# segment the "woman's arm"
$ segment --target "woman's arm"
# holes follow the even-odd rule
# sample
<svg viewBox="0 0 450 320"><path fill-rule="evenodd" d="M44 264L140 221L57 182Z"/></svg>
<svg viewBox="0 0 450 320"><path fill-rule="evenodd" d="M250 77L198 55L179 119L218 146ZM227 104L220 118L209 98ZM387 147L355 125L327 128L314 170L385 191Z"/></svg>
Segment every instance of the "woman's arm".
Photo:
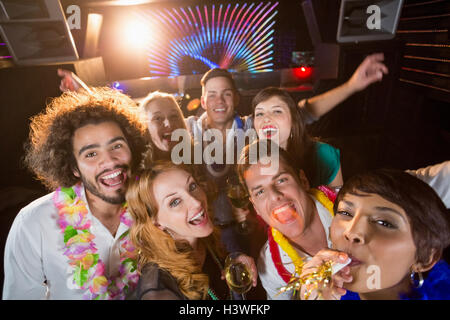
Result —
<svg viewBox="0 0 450 320"><path fill-rule="evenodd" d="M367 56L359 66L349 80L343 84L335 88L317 96L307 99L301 100L298 104L299 108L304 108L314 117L319 118L331 110L336 106L355 93L364 89L372 83L383 80L383 74L388 74L388 69L382 62L384 59L384 53L377 53Z"/></svg>

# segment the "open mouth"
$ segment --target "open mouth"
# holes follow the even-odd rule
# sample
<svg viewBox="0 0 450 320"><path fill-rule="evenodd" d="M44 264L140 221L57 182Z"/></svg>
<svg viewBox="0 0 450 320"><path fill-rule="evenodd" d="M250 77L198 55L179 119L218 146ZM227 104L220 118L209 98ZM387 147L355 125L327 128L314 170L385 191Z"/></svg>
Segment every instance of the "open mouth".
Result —
<svg viewBox="0 0 450 320"><path fill-rule="evenodd" d="M226 110L226 108L216 108L212 110L215 112L220 113L224 113Z"/></svg>
<svg viewBox="0 0 450 320"><path fill-rule="evenodd" d="M272 217L276 220L282 224L287 224L292 222L296 220L298 216L297 211L294 204L290 203L289 203L276 208L272 211Z"/></svg>
<svg viewBox="0 0 450 320"><path fill-rule="evenodd" d="M164 140L170 142L171 140L171 138L172 132L166 132L168 133L163 133L162 136L162 140Z"/></svg>
<svg viewBox="0 0 450 320"><path fill-rule="evenodd" d="M206 223L208 218L205 210L203 208L202 210L190 219L189 220L188 222L193 225L197 226L198 225L202 225L200 224Z"/></svg>
<svg viewBox="0 0 450 320"><path fill-rule="evenodd" d="M263 134L268 138L269 138L275 135L277 132L278 131L276 127L271 125L269 126L264 126L262 129Z"/></svg>
<svg viewBox="0 0 450 320"><path fill-rule="evenodd" d="M104 186L109 187L116 187L121 185L125 182L126 178L126 173L124 169L116 169L118 170L114 170L110 173L99 178L99 180Z"/></svg>

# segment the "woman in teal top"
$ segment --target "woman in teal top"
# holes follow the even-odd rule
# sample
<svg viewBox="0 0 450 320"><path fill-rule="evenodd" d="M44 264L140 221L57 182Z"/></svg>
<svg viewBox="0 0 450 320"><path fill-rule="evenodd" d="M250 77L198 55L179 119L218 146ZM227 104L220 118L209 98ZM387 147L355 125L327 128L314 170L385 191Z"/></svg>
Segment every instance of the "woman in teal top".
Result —
<svg viewBox="0 0 450 320"><path fill-rule="evenodd" d="M339 150L327 144L310 137L307 132L303 113L297 106L291 96L285 91L281 89L273 87L269 87L259 92L254 98L252 102L253 118L254 127L260 139L276 139L281 148L288 151L295 161L295 166L299 169L303 169L307 176L311 187L315 187L319 185L327 185L331 187L340 187L343 183L340 161L340 154Z"/></svg>

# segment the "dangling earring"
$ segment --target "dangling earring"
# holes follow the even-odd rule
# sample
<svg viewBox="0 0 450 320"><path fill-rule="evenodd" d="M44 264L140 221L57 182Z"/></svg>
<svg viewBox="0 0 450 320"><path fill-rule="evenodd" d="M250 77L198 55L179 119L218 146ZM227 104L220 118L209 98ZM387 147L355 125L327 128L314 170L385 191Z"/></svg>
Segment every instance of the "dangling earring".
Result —
<svg viewBox="0 0 450 320"><path fill-rule="evenodd" d="M415 278L416 271L412 271L410 275L410 281L413 287L417 289L418 289L422 287L424 282L423 276L421 272L417 272L419 280L417 281Z"/></svg>

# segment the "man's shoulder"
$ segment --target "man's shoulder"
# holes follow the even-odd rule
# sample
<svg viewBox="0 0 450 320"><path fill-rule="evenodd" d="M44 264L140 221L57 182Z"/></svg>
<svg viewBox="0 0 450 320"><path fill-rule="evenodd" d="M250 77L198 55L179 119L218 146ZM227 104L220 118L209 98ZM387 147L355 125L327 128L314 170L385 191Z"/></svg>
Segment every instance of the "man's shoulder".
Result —
<svg viewBox="0 0 450 320"><path fill-rule="evenodd" d="M37 220L53 213L57 210L53 202L54 192L48 194L36 199L21 209L17 216L16 215L16 220L26 221Z"/></svg>
<svg viewBox="0 0 450 320"><path fill-rule="evenodd" d="M271 255L269 241L266 241L265 243L260 250L260 253L258 259L258 264L257 262L258 270L260 266L266 268L267 263L272 261L272 257Z"/></svg>

